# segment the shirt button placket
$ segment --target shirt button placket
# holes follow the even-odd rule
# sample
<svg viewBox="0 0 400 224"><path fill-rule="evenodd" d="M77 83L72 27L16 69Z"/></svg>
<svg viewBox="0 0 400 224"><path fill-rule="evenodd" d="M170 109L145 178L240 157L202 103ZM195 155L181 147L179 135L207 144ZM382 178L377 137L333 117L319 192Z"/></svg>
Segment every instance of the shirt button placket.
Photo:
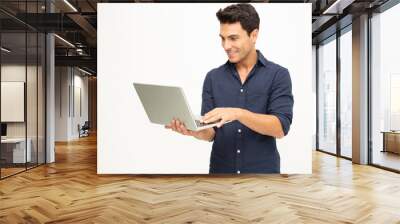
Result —
<svg viewBox="0 0 400 224"><path fill-rule="evenodd" d="M239 175L240 174L241 164L242 166L242 162L241 153L240 155L241 150L240 150L243 144L242 143L243 140L242 135L242 131L239 125L237 128L237 140L236 159L236 171ZM241 86L239 90L240 94L239 95L239 104L241 108L245 108L245 91L243 87Z"/></svg>
<svg viewBox="0 0 400 224"><path fill-rule="evenodd" d="M242 143L243 139L241 135L242 130L239 127L237 130L237 141L236 158L237 172L240 173L240 171L242 163L241 148L243 144Z"/></svg>

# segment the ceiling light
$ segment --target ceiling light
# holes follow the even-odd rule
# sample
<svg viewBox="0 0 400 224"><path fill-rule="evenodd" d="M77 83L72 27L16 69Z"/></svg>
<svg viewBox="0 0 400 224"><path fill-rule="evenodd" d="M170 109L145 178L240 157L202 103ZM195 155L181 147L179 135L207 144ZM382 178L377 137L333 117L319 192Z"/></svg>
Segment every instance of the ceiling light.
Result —
<svg viewBox="0 0 400 224"><path fill-rule="evenodd" d="M92 76L92 74L87 71L82 69L78 67L77 66L78 70L79 70L84 73L89 75Z"/></svg>
<svg viewBox="0 0 400 224"><path fill-rule="evenodd" d="M56 34L53 35L68 45L74 48L75 48L75 45L74 45L65 39L60 36Z"/></svg>
<svg viewBox="0 0 400 224"><path fill-rule="evenodd" d="M69 2L67 1L69 0L64 0L64 1L73 11L78 12L78 10Z"/></svg>
<svg viewBox="0 0 400 224"><path fill-rule="evenodd" d="M3 51L7 53L10 53L12 51L4 47L1 47L1 51Z"/></svg>
<svg viewBox="0 0 400 224"><path fill-rule="evenodd" d="M344 9L354 2L356 0L337 0L325 10L324 11L322 14L342 14Z"/></svg>

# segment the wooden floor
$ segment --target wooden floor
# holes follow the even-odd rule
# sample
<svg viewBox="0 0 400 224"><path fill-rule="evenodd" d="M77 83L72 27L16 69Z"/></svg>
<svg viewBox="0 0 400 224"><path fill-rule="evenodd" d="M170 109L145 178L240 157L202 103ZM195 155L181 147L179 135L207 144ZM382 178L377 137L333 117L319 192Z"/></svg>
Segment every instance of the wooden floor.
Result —
<svg viewBox="0 0 400 224"><path fill-rule="evenodd" d="M25 166L24 168L1 168L1 176L2 178L18 173L26 170Z"/></svg>
<svg viewBox="0 0 400 224"><path fill-rule="evenodd" d="M400 155L395 153L389 152L383 152L376 150L373 155L373 163L379 165L386 167L388 167L396 170L400 170Z"/></svg>
<svg viewBox="0 0 400 224"><path fill-rule="evenodd" d="M28 169L32 169L36 167L37 165L36 163L34 164L31 163L31 164L28 163L26 168L24 164L20 165L19 163L18 167L5 167L7 168L2 167L1 170L1 178L5 178L9 176L14 175L18 173L26 171Z"/></svg>
<svg viewBox="0 0 400 224"><path fill-rule="evenodd" d="M400 223L400 175L368 166L352 165L350 161L336 158L319 152L313 153L313 175L292 175L288 176L272 175L209 176L205 175L129 176L100 176L96 174L96 137L89 137L79 141L56 145L56 163L39 167L0 181L0 223L174 223L331 223Z"/></svg>

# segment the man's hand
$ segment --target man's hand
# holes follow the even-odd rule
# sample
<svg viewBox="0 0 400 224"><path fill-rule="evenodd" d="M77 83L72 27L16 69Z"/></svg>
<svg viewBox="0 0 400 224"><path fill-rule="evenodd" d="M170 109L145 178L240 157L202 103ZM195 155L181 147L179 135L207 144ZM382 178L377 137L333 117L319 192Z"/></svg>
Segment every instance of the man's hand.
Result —
<svg viewBox="0 0 400 224"><path fill-rule="evenodd" d="M176 119L173 119L170 124L166 125L165 124L165 128L170 129L181 134L191 136L195 136L197 134L196 131L192 131L187 129L183 123Z"/></svg>
<svg viewBox="0 0 400 224"><path fill-rule="evenodd" d="M219 121L217 125L219 129L225 122L230 121L234 121L239 119L243 112L243 110L239 108L216 108L204 115L201 122L208 123Z"/></svg>
<svg viewBox="0 0 400 224"><path fill-rule="evenodd" d="M173 119L170 124L166 125L165 124L165 128L170 129L181 134L189 136L192 136L198 139L209 141L213 140L214 138L215 132L213 128L204 129L200 131L196 131L188 130L183 123L176 119Z"/></svg>

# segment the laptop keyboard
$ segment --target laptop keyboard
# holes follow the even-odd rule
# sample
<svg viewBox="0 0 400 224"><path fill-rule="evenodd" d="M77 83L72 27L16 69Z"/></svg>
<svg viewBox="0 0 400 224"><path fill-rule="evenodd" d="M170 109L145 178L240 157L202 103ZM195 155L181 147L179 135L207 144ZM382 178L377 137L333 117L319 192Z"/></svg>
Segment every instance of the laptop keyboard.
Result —
<svg viewBox="0 0 400 224"><path fill-rule="evenodd" d="M218 121L207 123L202 122L199 120L195 120L197 127L201 127L212 124L218 123Z"/></svg>

